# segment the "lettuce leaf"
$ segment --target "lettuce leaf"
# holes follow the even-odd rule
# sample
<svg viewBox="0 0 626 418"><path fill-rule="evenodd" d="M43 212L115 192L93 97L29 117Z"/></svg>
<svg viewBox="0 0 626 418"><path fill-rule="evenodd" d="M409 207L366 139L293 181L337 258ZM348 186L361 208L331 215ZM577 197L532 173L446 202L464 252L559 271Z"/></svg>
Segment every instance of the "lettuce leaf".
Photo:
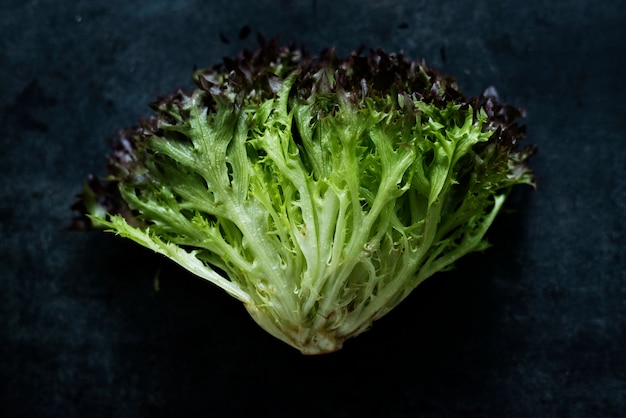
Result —
<svg viewBox="0 0 626 418"><path fill-rule="evenodd" d="M92 177L75 208L83 214L75 225L103 227L165 256L241 301L254 320L271 334L308 355L340 350L344 341L364 331L403 300L416 286L437 272L449 269L465 254L487 248L486 234L514 185L535 183L527 162L535 149L515 147L526 132L516 122L522 111L499 103L493 94L467 99L461 95L453 79L443 77L425 65L385 51L356 52L340 60L331 49L316 58L295 47L282 47L266 42L255 53L244 51L239 57L193 74L198 87L191 94L180 91L151 105L156 114L138 127L127 129L114 143L105 184Z"/></svg>

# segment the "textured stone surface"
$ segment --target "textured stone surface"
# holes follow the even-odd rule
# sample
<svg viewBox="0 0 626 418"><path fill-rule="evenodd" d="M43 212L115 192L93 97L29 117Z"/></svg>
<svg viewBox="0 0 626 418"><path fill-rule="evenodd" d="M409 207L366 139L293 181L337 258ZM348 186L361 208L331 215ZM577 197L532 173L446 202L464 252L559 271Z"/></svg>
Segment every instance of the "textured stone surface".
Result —
<svg viewBox="0 0 626 418"><path fill-rule="evenodd" d="M508 1L236 1L133 2L67 1L0 1L0 147L0 415L50 417L234 416L309 417L475 417L492 416L523 417L618 417L626 410L626 373L622 353L626 343L625 177L626 147L626 89L621 61L626 54L626 12L619 1L518 2ZM533 163L538 179L537 191L519 190L513 198L520 210L502 217L491 235L494 248L461 261L457 270L430 279L396 310L334 355L306 358L258 329L235 300L156 256L113 236L63 232L71 216L69 208L86 174L103 170L108 137L150 113L146 103L179 87L189 86L192 67L210 65L245 48L254 49L256 32L307 45L313 53L332 45L344 54L361 45L403 52L457 77L466 94L475 94L494 84L503 100L527 108L528 141L541 148Z"/></svg>

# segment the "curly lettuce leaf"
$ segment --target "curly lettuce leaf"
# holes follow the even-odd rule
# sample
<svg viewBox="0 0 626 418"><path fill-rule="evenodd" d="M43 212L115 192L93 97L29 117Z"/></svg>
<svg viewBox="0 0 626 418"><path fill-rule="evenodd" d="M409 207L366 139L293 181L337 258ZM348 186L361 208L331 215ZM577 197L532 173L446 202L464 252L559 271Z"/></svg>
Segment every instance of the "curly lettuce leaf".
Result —
<svg viewBox="0 0 626 418"><path fill-rule="evenodd" d="M106 186L92 179L77 206L93 223L156 251L240 300L257 323L271 334L307 354L337 351L346 339L356 336L402 301L416 286L437 272L449 269L462 255L488 247L485 237L513 185L535 182L526 163L533 149L514 150L524 131L514 121L521 113L510 106L499 105L492 96L465 100L454 83L422 65L378 50L365 57L357 53L341 61L330 51L315 59L294 48L279 48L270 43L255 54L245 52L236 60L194 74L199 88L190 94L180 92L152 105L158 114L140 127L125 131L115 144Z"/></svg>

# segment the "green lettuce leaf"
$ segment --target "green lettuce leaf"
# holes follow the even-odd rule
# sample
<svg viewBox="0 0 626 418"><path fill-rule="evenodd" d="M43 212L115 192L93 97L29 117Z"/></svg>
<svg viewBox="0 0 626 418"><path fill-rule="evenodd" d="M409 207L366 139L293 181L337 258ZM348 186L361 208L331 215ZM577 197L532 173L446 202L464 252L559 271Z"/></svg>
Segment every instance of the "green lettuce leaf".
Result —
<svg viewBox="0 0 626 418"><path fill-rule="evenodd" d="M165 256L241 301L254 320L271 334L308 355L338 350L346 339L358 335L401 302L419 284L437 272L449 269L463 255L488 248L485 236L514 184L535 184L526 162L534 150L528 147L518 150L515 145L525 132L515 121L522 111L499 103L493 95L465 99L451 79L405 57L380 51L357 52L342 60L331 50L315 58L296 48L281 48L270 42L254 53L244 52L237 59L194 73L198 88L190 94L180 91L152 105L157 114L137 127L124 131L114 144L105 184L91 177L76 208L85 215L75 224L96 226L115 232Z"/></svg>

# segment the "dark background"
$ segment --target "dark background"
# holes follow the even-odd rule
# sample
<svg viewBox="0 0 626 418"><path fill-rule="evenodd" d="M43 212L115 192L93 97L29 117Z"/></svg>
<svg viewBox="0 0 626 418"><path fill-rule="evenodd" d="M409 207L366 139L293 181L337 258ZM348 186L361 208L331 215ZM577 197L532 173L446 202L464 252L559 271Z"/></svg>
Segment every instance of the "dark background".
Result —
<svg viewBox="0 0 626 418"><path fill-rule="evenodd" d="M109 1L1 0L0 15L0 417L188 417L199 416L334 417L619 417L626 411L626 273L624 216L626 209L626 104L623 61L626 54L626 8L623 1L495 1L358 0L276 1ZM342 56L361 45L406 53L458 78L462 91L471 96L494 84L503 101L527 108L528 141L541 150L531 163L538 177L538 189L519 188L511 202L519 209L500 218L490 235L494 248L463 260L456 270L433 277L368 332L348 342L340 353L308 358L266 334L251 321L240 304L222 292L134 244L103 233L69 233L62 230L73 216L69 208L87 173L103 173L108 137L151 113L146 103L179 87L190 87L191 71L256 46L256 32L306 45L313 53L334 45Z"/></svg>

